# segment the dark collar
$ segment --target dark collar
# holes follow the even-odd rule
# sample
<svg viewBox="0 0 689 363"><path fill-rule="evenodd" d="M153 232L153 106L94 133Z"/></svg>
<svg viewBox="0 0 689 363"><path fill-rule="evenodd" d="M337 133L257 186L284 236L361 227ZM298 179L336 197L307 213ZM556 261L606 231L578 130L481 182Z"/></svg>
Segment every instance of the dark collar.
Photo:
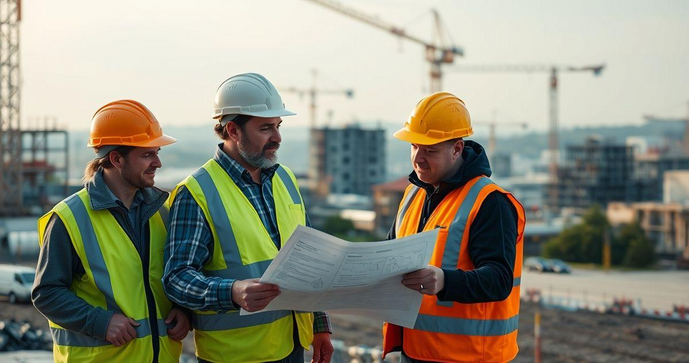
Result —
<svg viewBox="0 0 689 363"><path fill-rule="evenodd" d="M226 153L223 149L223 143L220 143L214 157L214 159L228 174L237 184L243 182L252 181L249 171ZM266 178L271 179L280 164L276 164L269 168L261 170L261 179L265 180Z"/></svg>
<svg viewBox="0 0 689 363"><path fill-rule="evenodd" d="M85 187L89 195L91 202L91 206L93 210L102 210L121 206L118 202L117 198L108 187L104 180L103 173L103 168L97 171L92 180L86 183ZM148 205L156 203L161 197L167 198L168 193L155 187L151 187L138 190L135 198L142 198L141 202Z"/></svg>

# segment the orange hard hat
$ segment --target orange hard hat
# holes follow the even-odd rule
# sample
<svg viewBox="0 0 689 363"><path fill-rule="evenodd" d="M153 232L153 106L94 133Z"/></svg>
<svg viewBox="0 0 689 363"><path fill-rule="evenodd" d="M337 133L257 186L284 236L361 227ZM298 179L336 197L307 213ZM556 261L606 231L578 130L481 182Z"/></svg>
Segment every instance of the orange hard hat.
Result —
<svg viewBox="0 0 689 363"><path fill-rule="evenodd" d="M415 144L426 145L432 145L445 141L469 136L473 134L470 115L463 101L449 92L436 92L420 100L411 113L408 120L400 130L394 133L394 137L403 141Z"/></svg>
<svg viewBox="0 0 689 363"><path fill-rule="evenodd" d="M164 134L158 121L151 111L142 104L133 100L119 100L107 104L99 109L92 118L88 147L99 148L106 146L159 147L175 143L176 139Z"/></svg>

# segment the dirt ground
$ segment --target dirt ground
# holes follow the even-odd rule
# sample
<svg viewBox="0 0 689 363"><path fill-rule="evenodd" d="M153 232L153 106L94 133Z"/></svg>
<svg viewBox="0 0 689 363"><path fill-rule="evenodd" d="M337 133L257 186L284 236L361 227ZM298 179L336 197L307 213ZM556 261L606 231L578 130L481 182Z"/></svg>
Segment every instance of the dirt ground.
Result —
<svg viewBox="0 0 689 363"><path fill-rule="evenodd" d="M541 309L542 362L689 362L689 324L618 315L605 315L583 312L576 313L557 310L548 310ZM334 332L332 338L344 341L346 346L365 344L372 347L381 344L380 323L366 318L339 315L332 317ZM538 306L532 303L523 303L521 307L519 340L520 352L514 362L534 362L534 314ZM29 304L10 305L6 300L0 300L0 320L12 318L21 321L26 320L39 328L48 329L47 321ZM190 336L185 342L185 352L193 354L193 342Z"/></svg>

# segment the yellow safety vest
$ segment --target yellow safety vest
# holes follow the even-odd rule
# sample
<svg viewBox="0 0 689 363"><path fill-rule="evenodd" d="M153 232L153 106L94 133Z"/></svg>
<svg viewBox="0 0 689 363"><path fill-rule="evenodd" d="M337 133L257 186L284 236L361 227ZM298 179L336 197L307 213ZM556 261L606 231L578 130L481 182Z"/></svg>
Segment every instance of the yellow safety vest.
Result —
<svg viewBox="0 0 689 363"><path fill-rule="evenodd" d="M202 210L211 230L213 238L213 254L203 269L204 275L240 280L260 277L277 254L278 250L252 204L223 168L214 160L210 160L196 172L182 181L172 193L170 200L174 200L179 187L185 186ZM196 353L199 358L215 362L262 362L282 359L289 355L294 347L293 336L294 322L296 321L301 345L308 349L313 339L313 313L286 311L269 311L241 317L237 309L224 313L209 311L194 311L192 317L192 325L195 330ZM298 225L305 225L305 210L294 175L285 166L279 166L272 179L272 185L277 223L282 244L284 244Z"/></svg>
<svg viewBox="0 0 689 363"><path fill-rule="evenodd" d="M161 280L163 273L163 254L167 232L161 211L167 219L167 205L149 219L150 239L148 282L155 301L156 316L152 325L149 313L145 284L142 278L143 264L134 244L113 216L109 210L93 210L87 190L83 189L58 204L38 220L39 242L42 243L48 222L53 214L57 214L64 224L76 252L85 270L85 274L74 277L70 289L79 297L93 306L120 313L137 321L141 325L136 327L137 338L121 347L115 347L109 342L68 330L49 320L54 343L53 352L55 362L151 362L154 358L153 337L157 335L159 348L158 362L179 362L182 348L181 342L174 341L167 336L167 327L164 321L173 305L165 296Z"/></svg>

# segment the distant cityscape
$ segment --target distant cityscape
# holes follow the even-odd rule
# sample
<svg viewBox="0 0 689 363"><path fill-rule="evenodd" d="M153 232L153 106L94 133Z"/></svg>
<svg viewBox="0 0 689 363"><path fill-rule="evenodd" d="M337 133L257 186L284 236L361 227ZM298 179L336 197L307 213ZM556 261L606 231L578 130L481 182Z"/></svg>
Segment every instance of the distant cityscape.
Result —
<svg viewBox="0 0 689 363"><path fill-rule="evenodd" d="M516 195L527 210L526 254L539 255L542 243L560 232L595 204L604 208L612 226L638 221L662 258L681 260L689 257L689 155L686 148L686 121L682 119L664 119L646 117L642 125L618 127L580 128L562 132L557 179L553 184L548 172L547 136L543 133L531 132L509 137L508 130L498 130L501 137L491 140L480 136L474 139L486 147L490 145L496 153L488 154L493 171L492 178ZM312 223L321 228L328 218L340 218L351 221L353 229L347 233L352 238L385 238L408 182L407 176L410 171L409 146L390 137L399 124L363 121L336 128L283 128L283 140L279 153L280 161L289 166L297 173ZM94 155L85 145L86 133L45 128L23 131L22 208L4 208L1 222L2 246L8 248L19 243L13 240L35 234L35 218L81 187L80 178L83 167ZM157 186L168 190L209 158L219 142L209 127L168 127L165 131L179 138L179 142L160 151L164 167L158 171Z"/></svg>

